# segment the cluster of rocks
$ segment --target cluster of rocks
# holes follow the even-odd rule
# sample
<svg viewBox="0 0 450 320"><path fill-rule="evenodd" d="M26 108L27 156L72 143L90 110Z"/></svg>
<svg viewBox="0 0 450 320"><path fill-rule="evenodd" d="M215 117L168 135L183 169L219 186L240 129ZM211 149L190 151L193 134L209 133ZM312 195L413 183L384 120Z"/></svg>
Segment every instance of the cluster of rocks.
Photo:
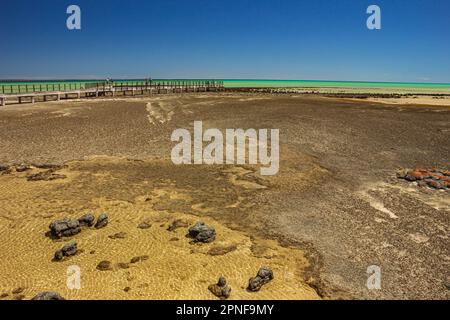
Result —
<svg viewBox="0 0 450 320"><path fill-rule="evenodd" d="M56 292L46 291L45 292L41 292L36 295L36 296L31 299L33 300L65 300L60 294Z"/></svg>
<svg viewBox="0 0 450 320"><path fill-rule="evenodd" d="M120 269L128 269L130 266L130 264L134 264L138 263L143 262L149 259L149 255L144 255L140 256L136 256L132 258L131 258L130 262L118 262L115 266ZM109 271L114 269L114 266L112 262L107 260L102 260L104 261L101 261L97 264L96 269L100 271Z"/></svg>
<svg viewBox="0 0 450 320"><path fill-rule="evenodd" d="M105 227L108 223L108 216L105 214L101 214L95 223L95 216L90 213L84 215L78 219L71 219L67 218L59 220L56 220L50 223L49 228L50 230L48 234L51 238L55 239L59 239L65 237L70 237L80 233L83 227L91 227L93 226L98 229ZM78 250L77 243L73 241L63 246L61 249L60 249L55 252L54 257L54 261L60 261L66 258L77 254Z"/></svg>
<svg viewBox="0 0 450 320"><path fill-rule="evenodd" d="M41 292L34 296L31 300L65 300L59 293L55 292L47 291L43 291L45 292ZM13 295L13 300L23 300L25 297L25 295L21 294L25 289L26 288L20 287L15 289L11 292ZM0 299L2 299L8 297L9 295L8 293L4 293L0 295Z"/></svg>
<svg viewBox="0 0 450 320"><path fill-rule="evenodd" d="M207 225L203 222L199 221L201 222L198 222L188 230L188 236L192 238L194 243L200 242L203 243L208 243L214 241L216 236L216 232L214 228Z"/></svg>
<svg viewBox="0 0 450 320"><path fill-rule="evenodd" d="M423 187L428 187L433 189L444 190L450 190L450 171L446 170L442 170L432 169L430 170L422 168L417 168L408 171L398 172L397 176L408 181L417 183L418 186Z"/></svg>
<svg viewBox="0 0 450 320"><path fill-rule="evenodd" d="M260 290L262 286L266 284L272 280L273 278L273 271L268 267L261 267L258 272L256 276L249 279L249 283L247 289L250 291L255 292Z"/></svg>
<svg viewBox="0 0 450 320"><path fill-rule="evenodd" d="M54 259L56 261L60 261L64 259L65 257L69 257L75 255L77 252L77 243L74 241L71 242L65 245L60 249L55 252Z"/></svg>
<svg viewBox="0 0 450 320"><path fill-rule="evenodd" d="M222 276L221 276L216 284L211 284L208 288L212 294L213 292L213 294L221 299L228 299L231 293L231 289L227 284L226 279Z"/></svg>
<svg viewBox="0 0 450 320"><path fill-rule="evenodd" d="M11 291L13 301L14 300L23 300L25 297L26 296L22 293L26 290L25 289L24 287L17 287ZM5 292L4 292L0 294L0 299L3 299L9 296L9 293Z"/></svg>
<svg viewBox="0 0 450 320"><path fill-rule="evenodd" d="M52 222L49 226L50 230L50 235L54 238L58 239L64 237L70 237L77 234L81 231L81 227L79 221L74 219L70 219L66 218L66 219L57 220Z"/></svg>
<svg viewBox="0 0 450 320"><path fill-rule="evenodd" d="M259 291L262 287L264 285L271 281L274 277L273 272L269 267L261 267L258 272L256 276L249 279L247 290L251 292L255 292ZM221 276L216 284L211 284L208 288L210 292L216 296L221 299L226 299L230 297L231 291L231 287L228 286L225 277Z"/></svg>
<svg viewBox="0 0 450 320"><path fill-rule="evenodd" d="M214 241L216 236L216 232L214 228L205 224L204 222L200 221L189 227L187 237L192 238L192 243L208 243ZM181 219L176 219L167 227L167 231L173 232L180 228L185 228L189 226L189 223ZM172 238L171 241L180 240L177 238ZM165 225L163 224L160 226L162 227Z"/></svg>
<svg viewBox="0 0 450 320"><path fill-rule="evenodd" d="M27 178L28 181L48 181L58 179L63 179L67 177L61 174L57 174L54 172L64 167L60 165L48 164L36 164L30 165L22 163L21 164L9 166L4 165L0 165L0 174L8 174L14 171L20 173L24 172L29 171L35 168L47 170L44 171L28 175Z"/></svg>
<svg viewBox="0 0 450 320"><path fill-rule="evenodd" d="M67 219L69 218L54 221L49 225L50 231L50 235L54 238L58 239L64 237L70 237L77 234L81 232L81 227L91 227L94 225L95 217L93 214L87 214L77 219ZM96 222L94 227L97 229L105 227L108 223L108 216L105 214L101 214L98 218Z"/></svg>
<svg viewBox="0 0 450 320"><path fill-rule="evenodd" d="M27 180L30 181L50 181L59 179L63 179L67 178L65 175L54 173L54 170L52 169L46 171L40 172L33 174L27 176Z"/></svg>

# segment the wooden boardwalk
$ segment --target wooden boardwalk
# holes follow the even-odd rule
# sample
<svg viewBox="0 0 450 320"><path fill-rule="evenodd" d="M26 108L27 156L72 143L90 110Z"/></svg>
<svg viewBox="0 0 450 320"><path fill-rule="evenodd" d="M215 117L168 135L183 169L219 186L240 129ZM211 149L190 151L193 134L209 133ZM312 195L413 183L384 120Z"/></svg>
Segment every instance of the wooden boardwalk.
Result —
<svg viewBox="0 0 450 320"><path fill-rule="evenodd" d="M34 103L40 101L58 101L62 99L76 99L105 96L115 96L119 95L124 96L129 95L133 96L138 95L146 95L174 93L202 92L215 91L220 91L224 90L223 81L160 81L155 83L150 82L142 83L137 82L133 83L91 83L85 88L74 90L69 89L65 90L41 91L36 91L20 93L16 93L0 94L0 105L4 106L8 103ZM5 92L4 87L0 92Z"/></svg>

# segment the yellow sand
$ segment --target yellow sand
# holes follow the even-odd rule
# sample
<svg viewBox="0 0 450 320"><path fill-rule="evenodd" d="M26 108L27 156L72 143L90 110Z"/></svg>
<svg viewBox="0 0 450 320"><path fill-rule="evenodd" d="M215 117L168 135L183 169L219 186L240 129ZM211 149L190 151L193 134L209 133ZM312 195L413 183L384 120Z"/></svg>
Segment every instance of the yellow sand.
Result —
<svg viewBox="0 0 450 320"><path fill-rule="evenodd" d="M68 299L218 299L208 291L208 285L216 282L219 276L224 275L232 288L231 299L318 299L317 293L304 282L302 275L308 264L300 250L282 247L275 241L262 239L227 228L211 218L201 217L204 222L216 228L218 238L210 244L191 244L189 238L185 237L188 228L180 228L173 232L166 231L167 227L174 219L183 219L191 225L201 219L193 215L169 209L155 209L162 198L167 203L190 202L192 196L176 188L169 180L156 185L145 181L128 181L129 190L145 190L147 182L148 190L130 200L122 196L124 181L117 182L117 190L101 189L116 178L106 171L77 170L82 162L73 162L56 173L67 175L66 179L33 182L27 181L26 176L43 170L36 168L29 172L0 175L0 294L8 295L4 299L30 299L37 293L45 290L56 291ZM77 218L88 212L92 212L97 216L103 212L108 212L110 224L102 229L87 228L71 239L77 241L80 253L61 262L52 262L53 253L71 240L52 240L45 236L50 222L64 217ZM249 278L255 275L258 269L266 265L273 268L275 279L255 294L245 291ZM67 269L71 264L81 267L81 290L69 290L66 285ZM149 260L131 265L128 269L120 269L116 263L128 263L132 257L148 254ZM236 245L236 250L223 255L210 255L207 250L220 246L228 247ZM112 261L115 269L110 271L98 271L95 266L102 260ZM107 236L125 231L126 239L111 239ZM138 229L138 224L145 221L151 224L150 229ZM101 167L103 159L87 161ZM98 197L90 195L92 190L98 190Z"/></svg>

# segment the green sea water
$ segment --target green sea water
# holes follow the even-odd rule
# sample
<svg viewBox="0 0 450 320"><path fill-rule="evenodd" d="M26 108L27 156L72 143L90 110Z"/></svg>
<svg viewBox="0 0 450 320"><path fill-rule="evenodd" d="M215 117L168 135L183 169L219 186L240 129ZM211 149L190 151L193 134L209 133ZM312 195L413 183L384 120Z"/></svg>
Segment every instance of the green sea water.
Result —
<svg viewBox="0 0 450 320"><path fill-rule="evenodd" d="M224 80L224 85L231 88L240 87L260 87L265 88L269 87L282 88L296 87L301 88L346 88L355 89L362 88L360 89L389 88L405 88L409 89L420 88L427 88L446 89L450 90L450 83L420 83L398 82L370 82L348 81L330 81L308 80Z"/></svg>
<svg viewBox="0 0 450 320"><path fill-rule="evenodd" d="M370 82L348 81L330 81L308 80L263 80L241 79L215 79L223 82L225 87L230 88L320 88L350 89L401 90L411 90L450 93L450 83L423 83L401 82ZM83 89L90 85L104 81L102 80L70 80L22 81L12 81L0 80L0 93L11 93L40 91L63 90L72 90ZM210 80L212 79L153 79L152 83L162 83L170 81L181 81L190 82ZM116 84L127 83L145 83L144 79L114 80Z"/></svg>

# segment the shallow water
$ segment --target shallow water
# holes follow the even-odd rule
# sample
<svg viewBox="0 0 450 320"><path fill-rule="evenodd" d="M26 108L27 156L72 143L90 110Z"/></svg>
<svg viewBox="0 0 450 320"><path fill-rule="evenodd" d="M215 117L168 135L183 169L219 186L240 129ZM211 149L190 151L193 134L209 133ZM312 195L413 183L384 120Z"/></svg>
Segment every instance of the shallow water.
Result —
<svg viewBox="0 0 450 320"><path fill-rule="evenodd" d="M67 178L48 181L27 181L26 176L44 170L35 168L28 172L0 175L0 292L8 294L5 299L23 298L28 299L41 291L56 291L68 299L216 299L208 290L208 285L215 283L220 275L224 275L232 289L231 299L318 299L317 293L303 281L303 271L308 265L302 251L292 248L282 247L275 241L263 239L231 229L206 216L199 217L195 213L196 195L185 190L169 180L159 181L142 179L143 171L153 168L150 163L107 158L73 162L56 172ZM108 212L110 223L102 229L87 228L70 240L76 240L81 252L60 262L52 262L53 253L70 239L52 240L45 236L50 222L64 217L77 218L88 212L93 212L96 216L104 212ZM168 226L174 219L181 219L192 225L200 219L217 229L217 239L208 244L192 244L186 236L187 226L171 232L167 231ZM265 264L274 270L275 279L255 294L245 291L249 279ZM81 290L69 290L66 285L67 269L71 264L81 267ZM126 269L119 268L118 263L127 263L135 256L149 255L149 260L129 265ZM113 271L100 271L96 269L97 263L108 259L113 265ZM223 247L237 247L230 252L220 255L211 255L209 250ZM112 239L108 237L120 232L126 233L125 239ZM136 228L143 221L152 225L147 229ZM180 208L188 206L194 208L191 213L184 213ZM24 288L20 294L11 294L16 288ZM225 174L223 184L229 184L229 177Z"/></svg>

